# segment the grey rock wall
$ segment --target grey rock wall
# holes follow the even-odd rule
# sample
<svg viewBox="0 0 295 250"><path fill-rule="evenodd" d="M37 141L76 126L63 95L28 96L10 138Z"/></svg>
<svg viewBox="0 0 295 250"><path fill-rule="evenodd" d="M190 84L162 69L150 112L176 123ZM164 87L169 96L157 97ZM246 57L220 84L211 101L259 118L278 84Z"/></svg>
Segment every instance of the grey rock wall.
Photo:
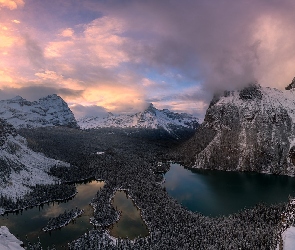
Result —
<svg viewBox="0 0 295 250"><path fill-rule="evenodd" d="M289 110L284 103L281 92L275 90L273 95L270 89L264 90L258 84L253 84L248 87L240 91L226 92L223 96L215 97L207 111L204 121L197 131L194 137L187 142L179 149L187 165L198 168L263 172L279 174L295 175L295 148L290 142L295 135L294 124L289 114Z"/></svg>

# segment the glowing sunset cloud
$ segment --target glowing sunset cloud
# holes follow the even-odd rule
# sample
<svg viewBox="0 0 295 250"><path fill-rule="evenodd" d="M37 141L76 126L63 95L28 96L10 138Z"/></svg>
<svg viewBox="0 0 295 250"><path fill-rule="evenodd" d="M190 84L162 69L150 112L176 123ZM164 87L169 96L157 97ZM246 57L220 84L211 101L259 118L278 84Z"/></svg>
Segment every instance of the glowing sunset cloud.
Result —
<svg viewBox="0 0 295 250"><path fill-rule="evenodd" d="M216 91L241 87L249 82L257 80L263 85L283 89L295 75L295 19L294 14L295 4L292 0L272 1L236 1L232 0L200 1L159 1L155 0L145 1L101 1L93 0L77 1L73 0L65 1L60 0L46 1L0 0L0 99L5 99L20 95L31 100L39 98L47 94L57 93L81 114L94 111L96 105L98 110L117 112L135 112L143 108L150 101L160 108L168 108L176 111L193 113L203 115L209 102Z"/></svg>
<svg viewBox="0 0 295 250"><path fill-rule="evenodd" d="M7 8L11 10L17 9L18 7L22 7L24 5L24 1L22 0L0 0L0 8L4 8L3 7Z"/></svg>

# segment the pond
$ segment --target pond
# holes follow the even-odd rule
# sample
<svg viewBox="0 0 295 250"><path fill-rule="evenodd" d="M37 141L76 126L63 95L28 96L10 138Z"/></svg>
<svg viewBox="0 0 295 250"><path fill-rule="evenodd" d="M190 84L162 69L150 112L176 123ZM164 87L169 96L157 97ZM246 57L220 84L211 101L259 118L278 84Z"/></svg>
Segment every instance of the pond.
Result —
<svg viewBox="0 0 295 250"><path fill-rule="evenodd" d="M141 217L140 211L131 199L127 195L125 191L117 191L113 199L112 203L115 209L121 212L119 221L110 227L110 234L117 238L125 238L134 239L137 237L143 237L149 234L148 230L144 222Z"/></svg>
<svg viewBox="0 0 295 250"><path fill-rule="evenodd" d="M22 213L16 214L10 213L0 217L0 226L7 226L14 235L25 243L27 237L29 241L33 243L38 242L38 236L42 244L43 249L47 249L47 246L55 245L57 249L65 249L64 247L69 242L76 239L93 227L89 222L89 218L93 216L93 210L89 203L96 194L99 189L103 187L104 183L105 182L93 181L92 182L77 184L77 195L71 200L64 202L57 202L45 204L41 207L36 207L22 211ZM47 224L50 217L55 217L64 212L65 209L69 210L76 207L84 210L85 212L73 222L72 222L65 227L61 229L46 233L40 230Z"/></svg>
<svg viewBox="0 0 295 250"><path fill-rule="evenodd" d="M192 211L201 213L207 216L211 216L228 215L239 211L245 208L250 208L259 203L273 204L288 201L288 195L295 196L295 178L286 176L272 175L249 172L234 172L211 170L189 170L178 164L171 164L171 168L165 175L165 183L163 184L167 192L186 208Z"/></svg>

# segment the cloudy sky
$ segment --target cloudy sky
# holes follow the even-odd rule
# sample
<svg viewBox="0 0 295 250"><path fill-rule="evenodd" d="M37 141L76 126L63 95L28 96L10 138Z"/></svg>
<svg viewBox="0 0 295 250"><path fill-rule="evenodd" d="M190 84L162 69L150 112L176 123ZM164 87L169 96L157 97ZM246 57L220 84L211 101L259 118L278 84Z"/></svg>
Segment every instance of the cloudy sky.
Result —
<svg viewBox="0 0 295 250"><path fill-rule="evenodd" d="M0 0L0 99L6 99L19 95L29 100L35 100L48 94L56 93L67 101L77 116L110 111L115 113L126 112L132 113L143 109L151 101L158 108L168 108L175 111L182 111L203 116L213 93L223 90L239 88L248 83L257 80L261 85L283 89L295 77L295 1L291 0L147 0L54 0L47 1L28 0Z"/></svg>

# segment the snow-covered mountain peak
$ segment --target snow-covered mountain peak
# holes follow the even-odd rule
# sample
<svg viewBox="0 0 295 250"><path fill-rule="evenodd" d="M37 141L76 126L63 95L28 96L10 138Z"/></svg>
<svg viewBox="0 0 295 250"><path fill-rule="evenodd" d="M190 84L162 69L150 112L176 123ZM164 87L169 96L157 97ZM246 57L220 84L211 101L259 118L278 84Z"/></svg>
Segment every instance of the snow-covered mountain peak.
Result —
<svg viewBox="0 0 295 250"><path fill-rule="evenodd" d="M172 134L174 130L181 129L195 129L198 125L198 118L188 114L182 113L178 113L172 112L166 109L162 110L158 110L151 102L144 111L133 114L125 115L127 114L115 115L111 114L106 117L99 117L83 118L78 121L79 126L84 129L95 128L109 127L128 128L136 128L159 129L163 129Z"/></svg>
<svg viewBox="0 0 295 250"><path fill-rule="evenodd" d="M148 107L144 110L147 111L155 111L156 109L154 105L152 104L154 103L149 103Z"/></svg>
<svg viewBox="0 0 295 250"><path fill-rule="evenodd" d="M53 102L57 101L61 101L64 102L62 98L56 94L52 94L50 95L49 95L45 97L40 98L39 101L48 102L53 101Z"/></svg>
<svg viewBox="0 0 295 250"><path fill-rule="evenodd" d="M18 95L16 96L15 97L10 99L11 101L15 101L16 102L25 100L25 99Z"/></svg>
<svg viewBox="0 0 295 250"><path fill-rule="evenodd" d="M273 110L273 113L279 113L281 109L285 110L293 121L295 124L295 89L285 90L279 90L275 88L266 87L262 87L259 85L246 87L239 91L230 91L226 92L216 100L215 105L218 106L222 106L229 105L239 107L242 113L246 110L252 110L253 112L261 109L264 113L267 108Z"/></svg>
<svg viewBox="0 0 295 250"><path fill-rule="evenodd" d="M5 100L0 101L0 118L7 120L10 123L16 128L33 127L52 126L56 126L78 127L77 123L73 114L64 100L56 94L52 94L45 97L41 98L37 101L30 102L20 96L17 96L11 99Z"/></svg>

